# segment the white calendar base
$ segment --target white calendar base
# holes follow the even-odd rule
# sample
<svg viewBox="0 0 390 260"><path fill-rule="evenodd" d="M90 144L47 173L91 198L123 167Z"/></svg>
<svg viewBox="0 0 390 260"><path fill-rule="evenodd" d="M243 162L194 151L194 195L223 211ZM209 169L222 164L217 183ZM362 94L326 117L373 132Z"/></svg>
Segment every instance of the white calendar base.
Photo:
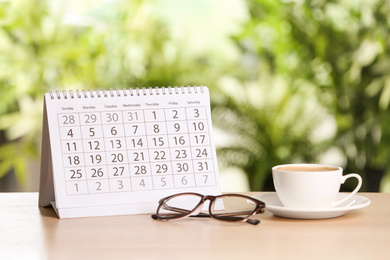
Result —
<svg viewBox="0 0 390 260"><path fill-rule="evenodd" d="M145 214L147 213L154 214L159 204L155 203L129 204L127 205L115 205L92 207L64 208L57 209L54 201L49 202L59 217L60 218L92 217L99 216L127 215L132 214Z"/></svg>

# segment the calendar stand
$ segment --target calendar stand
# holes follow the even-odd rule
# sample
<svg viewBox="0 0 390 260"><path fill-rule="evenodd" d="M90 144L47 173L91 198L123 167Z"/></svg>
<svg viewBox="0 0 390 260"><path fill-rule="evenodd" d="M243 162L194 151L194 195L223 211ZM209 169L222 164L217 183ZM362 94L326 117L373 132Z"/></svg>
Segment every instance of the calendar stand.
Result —
<svg viewBox="0 0 390 260"><path fill-rule="evenodd" d="M52 205L60 218L117 215L126 214L153 213L162 197L181 192L195 192L214 195L221 194L217 160L213 137L208 87L188 87L110 90L52 92L45 94L42 142L40 191L39 206Z"/></svg>

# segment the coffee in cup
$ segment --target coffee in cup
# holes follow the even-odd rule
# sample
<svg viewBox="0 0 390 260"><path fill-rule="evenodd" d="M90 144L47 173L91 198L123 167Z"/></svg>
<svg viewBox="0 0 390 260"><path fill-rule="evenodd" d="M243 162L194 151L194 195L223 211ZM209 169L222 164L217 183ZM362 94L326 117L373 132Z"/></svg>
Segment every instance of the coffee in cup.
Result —
<svg viewBox="0 0 390 260"><path fill-rule="evenodd" d="M324 209L334 207L347 201L353 197L358 191L362 184L362 179L358 174L354 173L342 175L343 171L342 167L316 164L290 164L286 165L281 165L273 167L272 170L273 179L276 192L280 200L285 207L305 209ZM356 187L351 193L339 200L335 201L336 197L339 192L341 184L345 183L345 180L352 177L358 179L358 183Z"/></svg>

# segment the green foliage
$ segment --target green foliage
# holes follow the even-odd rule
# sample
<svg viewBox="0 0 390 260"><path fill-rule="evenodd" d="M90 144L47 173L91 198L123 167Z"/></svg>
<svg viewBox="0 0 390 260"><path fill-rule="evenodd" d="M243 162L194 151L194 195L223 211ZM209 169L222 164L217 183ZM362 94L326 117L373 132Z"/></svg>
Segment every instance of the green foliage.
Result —
<svg viewBox="0 0 390 260"><path fill-rule="evenodd" d="M321 145L321 150L316 153L319 148L318 144L308 146L313 160L319 160L315 156L333 147L339 149L345 157L347 171L352 170L357 171L365 177L366 190L378 190L381 177L388 167L389 142L388 109L390 100L389 69L389 39L390 27L388 16L390 5L388 1L293 1L275 1L253 0L248 1L251 17L240 34L234 37L247 59L241 62L247 74L242 79L243 85L253 82L264 82L263 77L282 78L288 84L294 96L299 95L296 90L313 92L312 99L317 99L336 120L337 132L329 142ZM253 117L250 121L259 130L258 134L274 143L275 137L270 134L270 129L278 127L281 122L276 115L271 122L265 123ZM294 156L306 153L295 145L289 152L292 158L284 158L280 156L271 156L276 160L271 160L263 155L254 157L253 164L271 164L291 162ZM285 145L294 144L295 138L302 144L308 144L310 139L302 133L284 139ZM306 115L299 115L292 120L304 127ZM241 112L245 117L253 113L268 114L260 110L256 112L251 108ZM248 175L264 175L260 170L252 169ZM282 129L280 136L286 135L294 125ZM259 147L266 147L262 142L253 137L251 143L257 143ZM267 150L268 156L278 150L276 147L268 147L273 149ZM271 89L275 86L272 81L267 88ZM316 110L310 110L311 115L317 114ZM241 106L234 101L236 108ZM315 122L307 121L309 126ZM376 172L379 176L371 178ZM304 101L301 106L306 106Z"/></svg>
<svg viewBox="0 0 390 260"><path fill-rule="evenodd" d="M291 88L291 82L284 78L261 76L259 80L249 83L238 83L231 79L226 79L222 82L225 87L236 83L238 89L224 90L224 101L217 107L213 109L213 124L232 140L218 149L219 163L223 165L242 168L247 174L251 190L273 189L265 184L270 175L272 166L282 163L289 163L301 161L309 162L314 160L314 154L312 134L324 114L324 110L319 106L314 91L308 86L304 88Z"/></svg>

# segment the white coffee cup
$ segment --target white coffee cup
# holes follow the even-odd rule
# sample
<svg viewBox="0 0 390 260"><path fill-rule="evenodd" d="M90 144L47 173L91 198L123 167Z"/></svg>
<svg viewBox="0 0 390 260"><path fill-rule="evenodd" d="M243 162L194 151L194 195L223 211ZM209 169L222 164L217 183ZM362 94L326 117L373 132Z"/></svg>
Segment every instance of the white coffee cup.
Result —
<svg viewBox="0 0 390 260"><path fill-rule="evenodd" d="M362 179L358 174L354 173L342 175L343 171L342 167L316 164L287 164L275 166L272 169L273 180L277 195L284 206L289 208L312 209L324 209L334 207L347 201L357 193L362 184ZM358 179L358 183L355 189L348 195L339 200L335 201L340 189L341 184L345 183L345 180L353 177Z"/></svg>

